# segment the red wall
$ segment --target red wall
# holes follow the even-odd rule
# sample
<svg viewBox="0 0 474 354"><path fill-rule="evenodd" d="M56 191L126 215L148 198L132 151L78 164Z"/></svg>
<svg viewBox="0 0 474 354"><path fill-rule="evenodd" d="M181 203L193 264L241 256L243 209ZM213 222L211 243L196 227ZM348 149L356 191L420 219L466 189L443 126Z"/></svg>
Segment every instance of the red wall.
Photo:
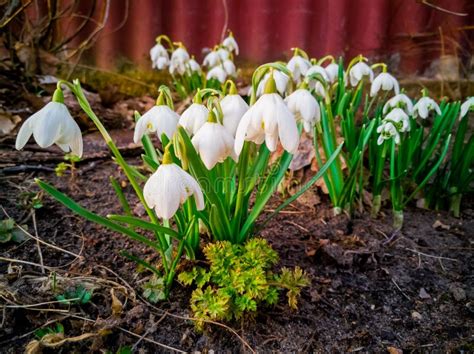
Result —
<svg viewBox="0 0 474 354"><path fill-rule="evenodd" d="M463 17L435 9L415 0L227 0L228 14L228 28L232 29L241 49L240 59L258 63L284 58L291 54L289 48L296 46L306 49L310 55L317 57L329 54L351 57L360 53L370 57L389 60L393 69L405 73L422 73L432 60L438 58L441 52L441 33L443 34L444 50L446 54L454 54L466 59L473 55L474 47L474 0L429 0L429 2L450 11L467 14ZM211 47L220 40L225 18L223 0L111 0L108 21L97 42L84 55L101 67L112 67L119 56L126 57L144 66L148 66L148 52L158 34L166 33L176 41L182 41L200 60L202 47ZM81 2L81 12L85 14L93 1L85 0ZM104 0L97 0L99 13Z"/></svg>

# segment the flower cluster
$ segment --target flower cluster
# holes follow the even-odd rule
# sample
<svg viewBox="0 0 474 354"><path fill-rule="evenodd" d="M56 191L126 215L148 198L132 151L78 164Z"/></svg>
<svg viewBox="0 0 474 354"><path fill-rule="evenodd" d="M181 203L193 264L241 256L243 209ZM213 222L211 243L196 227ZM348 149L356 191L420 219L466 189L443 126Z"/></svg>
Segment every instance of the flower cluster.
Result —
<svg viewBox="0 0 474 354"><path fill-rule="evenodd" d="M148 216L147 221L134 216L119 183L112 184L124 211L124 215L109 215L105 218L86 210L50 185L38 180L40 187L78 214L157 250L161 256L160 270L140 259L139 263L162 278L153 284L163 286L163 297L167 296L182 255L194 258L199 247L201 234L205 229L213 241L227 241L233 244L243 244L256 233L256 221L283 179L298 148L303 130L312 138L319 171L297 192L278 206L270 218L311 187L319 178L323 178L336 214L346 210L350 215L357 201L362 208L366 189L373 194L372 210L375 217L381 206L382 191L388 184L396 227L401 227L403 207L416 195L423 193L437 204L441 197L450 199L450 209L458 215L461 196L473 182L474 139L468 136L468 112L474 108L473 97L462 104L443 101L439 104L423 90L421 99L413 100L403 91L384 63L369 64L366 58L358 55L345 67L341 58L338 63L331 55L316 60L297 47L288 63L278 62L261 65L253 73L248 100L239 95L233 78L237 73L232 59L240 50L231 32L226 39L205 56L202 69L181 43L173 43L167 36L160 36L150 52L153 67L160 70L169 69L177 93L194 98L181 114L175 111L171 90L165 85L160 87L156 104L141 116L137 111L133 141L144 146L143 162L148 174L127 163L100 120L92 110L78 82L59 81L51 102L24 122L17 136L16 149L22 149L32 135L41 148L56 144L64 151L82 157L83 147L81 132L64 103L62 90L65 85L78 100L80 106L96 125ZM451 150L451 160L444 159ZM449 144L454 133L454 144Z"/></svg>

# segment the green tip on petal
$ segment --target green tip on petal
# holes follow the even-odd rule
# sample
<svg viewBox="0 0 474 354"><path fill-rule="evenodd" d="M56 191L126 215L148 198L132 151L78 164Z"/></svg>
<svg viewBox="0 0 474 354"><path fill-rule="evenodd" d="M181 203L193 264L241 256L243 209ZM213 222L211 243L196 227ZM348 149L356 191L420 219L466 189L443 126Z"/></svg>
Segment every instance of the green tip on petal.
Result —
<svg viewBox="0 0 474 354"><path fill-rule="evenodd" d="M161 91L156 101L156 105L164 105L166 104L164 95L162 91Z"/></svg>
<svg viewBox="0 0 474 354"><path fill-rule="evenodd" d="M64 104L64 96L62 90L59 88L57 88L54 93L52 99L53 102L56 102Z"/></svg>
<svg viewBox="0 0 474 354"><path fill-rule="evenodd" d="M273 76L273 70L270 71L270 76L265 84L264 91L265 95L266 94L276 93L277 91L276 84L275 80Z"/></svg>
<svg viewBox="0 0 474 354"><path fill-rule="evenodd" d="M208 115L208 119L207 121L211 123L218 123L217 118L214 111L212 110L210 110Z"/></svg>
<svg viewBox="0 0 474 354"><path fill-rule="evenodd" d="M202 99L201 94L199 89L198 89L193 99L193 103L202 104Z"/></svg>

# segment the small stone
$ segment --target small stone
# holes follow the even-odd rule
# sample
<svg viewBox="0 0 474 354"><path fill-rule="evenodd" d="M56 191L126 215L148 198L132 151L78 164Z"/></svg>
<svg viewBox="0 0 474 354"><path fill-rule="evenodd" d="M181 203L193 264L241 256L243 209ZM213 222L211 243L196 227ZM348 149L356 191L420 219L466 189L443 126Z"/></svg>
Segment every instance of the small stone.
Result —
<svg viewBox="0 0 474 354"><path fill-rule="evenodd" d="M424 288L420 288L419 295L420 298L423 299L429 299L431 298L430 294L428 294Z"/></svg>
<svg viewBox="0 0 474 354"><path fill-rule="evenodd" d="M456 301L461 301L466 299L466 293L463 288L457 286L453 284L449 287L449 290L453 296Z"/></svg>
<svg viewBox="0 0 474 354"><path fill-rule="evenodd" d="M422 316L419 312L415 311L413 311L411 315L414 320L422 320Z"/></svg>
<svg viewBox="0 0 474 354"><path fill-rule="evenodd" d="M450 228L450 226L443 223L439 220L437 220L433 223L432 227L435 229L440 229L449 230Z"/></svg>

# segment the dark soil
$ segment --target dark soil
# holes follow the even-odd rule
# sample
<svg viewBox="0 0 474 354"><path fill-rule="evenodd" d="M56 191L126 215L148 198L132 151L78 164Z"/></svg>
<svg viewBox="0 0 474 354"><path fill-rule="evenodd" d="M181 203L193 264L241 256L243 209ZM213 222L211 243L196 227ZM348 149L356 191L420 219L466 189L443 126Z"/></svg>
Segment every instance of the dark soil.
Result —
<svg viewBox="0 0 474 354"><path fill-rule="evenodd" d="M281 257L280 266L303 268L311 278L311 286L303 290L298 311L290 311L283 296L274 308L260 308L256 318L229 324L254 351L301 351L372 352L423 351L474 351L474 306L473 207L472 199L464 202L462 219L454 219L447 214L412 208L405 211L405 225L401 232L392 233L389 209L379 220L371 220L366 212L349 220L345 215L333 217L325 196L309 190L300 203L295 203L271 221L259 234L269 240ZM40 191L32 179L37 177L50 182L84 206L102 215L121 212L108 179L111 175L124 181L117 167L107 159L103 145L96 143L97 139L90 135L86 139L86 156L78 166L74 181L69 175L59 178L51 170L62 158L56 149L34 153L30 144L23 153L12 152L12 138L4 140L0 154L4 169L0 173L0 204L9 216L28 225L28 230L34 234L34 219L40 239L81 256L77 257L41 244L43 263L48 267L43 275L40 267L3 259L40 263L37 241L30 239L20 244L8 243L0 245L0 305L3 309L0 327L0 352L20 353L35 337L33 331L45 325L54 326L55 321L63 324L66 338L92 333L91 337L60 345L62 352L115 351L127 345L148 352L170 351L157 343L184 351L250 351L234 332L221 326L209 325L203 334L194 330L188 302L192 290L176 284L168 301L154 306L141 298L141 286L151 275L147 272L137 272L136 265L119 254L123 250L139 255L151 262L159 260L153 252L124 237L79 218L45 195L42 207L34 212L24 206L27 194ZM91 302L82 305L45 304L67 289L78 285L94 290ZM122 132L124 143L120 145L131 163L139 165L139 150L127 144L132 135ZM112 306L112 292L123 307ZM279 201L276 196L267 209L275 208ZM133 211L139 215L144 212L137 206ZM127 195L131 196L131 188L126 186Z"/></svg>

